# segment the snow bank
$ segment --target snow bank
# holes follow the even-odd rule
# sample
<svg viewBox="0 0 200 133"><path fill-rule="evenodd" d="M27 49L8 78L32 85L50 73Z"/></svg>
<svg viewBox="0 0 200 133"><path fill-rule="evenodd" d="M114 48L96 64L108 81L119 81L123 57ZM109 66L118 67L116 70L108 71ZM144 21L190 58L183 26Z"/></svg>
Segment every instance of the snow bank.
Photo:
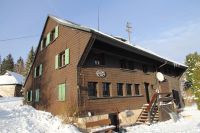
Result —
<svg viewBox="0 0 200 133"><path fill-rule="evenodd" d="M176 132L181 133L200 133L200 111L197 110L197 106L195 105L194 105L190 107L186 107L182 113L179 115L181 115L181 119L179 121L175 122L173 120L169 120L165 122L160 122L155 124L149 125L151 126L145 125L141 125L129 127L126 128L128 132L133 133L131 132L138 133L178 133Z"/></svg>
<svg viewBox="0 0 200 133"><path fill-rule="evenodd" d="M6 97L8 98L0 98L0 132L3 133L52 133L79 133L78 129L72 125L66 124L62 124L61 120L58 118L51 115L50 113L36 110L30 106L24 105L22 105L22 98Z"/></svg>

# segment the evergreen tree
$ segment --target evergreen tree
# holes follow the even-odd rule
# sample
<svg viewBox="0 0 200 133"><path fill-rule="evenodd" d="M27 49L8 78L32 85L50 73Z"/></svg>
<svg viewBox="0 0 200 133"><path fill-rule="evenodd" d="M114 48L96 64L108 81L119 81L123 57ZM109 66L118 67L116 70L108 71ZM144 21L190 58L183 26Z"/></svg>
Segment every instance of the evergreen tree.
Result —
<svg viewBox="0 0 200 133"><path fill-rule="evenodd" d="M7 71L5 70L14 71L14 63L13 58L11 54L10 54L5 58L3 59L1 67L1 74L3 74Z"/></svg>
<svg viewBox="0 0 200 133"><path fill-rule="evenodd" d="M26 63L25 76L28 76L29 71L33 62L35 54L33 47L32 47L28 55L28 57Z"/></svg>
<svg viewBox="0 0 200 133"><path fill-rule="evenodd" d="M24 75L25 70L23 58L22 57L18 57L20 58L18 59L16 64L15 65L15 71L20 74Z"/></svg>
<svg viewBox="0 0 200 133"><path fill-rule="evenodd" d="M200 55L196 52L191 54L190 54L186 56L186 60L185 64L189 67L188 68L186 72L186 75L187 81L191 82L191 85L190 90L191 88L194 93L196 98L197 98L196 102L197 101L198 108L200 109Z"/></svg>

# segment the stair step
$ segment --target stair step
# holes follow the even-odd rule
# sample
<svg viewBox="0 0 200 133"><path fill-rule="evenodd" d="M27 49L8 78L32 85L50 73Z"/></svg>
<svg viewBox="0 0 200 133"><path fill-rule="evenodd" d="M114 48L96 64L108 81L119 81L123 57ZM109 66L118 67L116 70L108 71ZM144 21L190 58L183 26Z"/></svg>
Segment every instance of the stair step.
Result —
<svg viewBox="0 0 200 133"><path fill-rule="evenodd" d="M140 118L147 119L149 117L147 116L140 116Z"/></svg>
<svg viewBox="0 0 200 133"><path fill-rule="evenodd" d="M142 109L147 109L146 105L145 107L142 107Z"/></svg>
<svg viewBox="0 0 200 133"><path fill-rule="evenodd" d="M149 104L143 104L143 106L149 106Z"/></svg>
<svg viewBox="0 0 200 133"><path fill-rule="evenodd" d="M146 121L148 119L146 118L139 118L138 121Z"/></svg>

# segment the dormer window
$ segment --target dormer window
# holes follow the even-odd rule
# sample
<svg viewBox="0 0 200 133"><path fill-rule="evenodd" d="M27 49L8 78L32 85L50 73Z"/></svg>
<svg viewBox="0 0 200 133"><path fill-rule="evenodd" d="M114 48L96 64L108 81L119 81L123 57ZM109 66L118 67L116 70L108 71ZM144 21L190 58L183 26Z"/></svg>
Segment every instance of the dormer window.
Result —
<svg viewBox="0 0 200 133"><path fill-rule="evenodd" d="M99 65L105 65L104 54L97 54L94 58L94 65L98 66Z"/></svg>

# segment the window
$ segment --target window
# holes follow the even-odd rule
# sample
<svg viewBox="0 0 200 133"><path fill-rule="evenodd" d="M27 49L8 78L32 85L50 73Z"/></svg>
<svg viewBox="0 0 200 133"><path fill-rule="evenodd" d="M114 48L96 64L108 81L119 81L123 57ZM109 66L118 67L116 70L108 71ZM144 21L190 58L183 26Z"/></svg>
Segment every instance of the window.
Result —
<svg viewBox="0 0 200 133"><path fill-rule="evenodd" d="M134 70L135 66L134 67L134 62L132 61L128 61L128 69L133 70Z"/></svg>
<svg viewBox="0 0 200 133"><path fill-rule="evenodd" d="M126 84L127 95L130 96L132 95L132 91L131 88L132 84Z"/></svg>
<svg viewBox="0 0 200 133"><path fill-rule="evenodd" d="M143 71L145 73L149 72L148 71L148 66L146 65L142 65Z"/></svg>
<svg viewBox="0 0 200 133"><path fill-rule="evenodd" d="M42 75L42 64L38 65L40 66L35 67L34 72L34 78L35 78Z"/></svg>
<svg viewBox="0 0 200 133"><path fill-rule="evenodd" d="M103 83L103 96L105 97L109 97L110 95L110 83Z"/></svg>
<svg viewBox="0 0 200 133"><path fill-rule="evenodd" d="M139 87L140 85L139 84L135 84L135 95L140 95L140 92Z"/></svg>
<svg viewBox="0 0 200 133"><path fill-rule="evenodd" d="M41 50L43 50L46 46L46 36L41 42Z"/></svg>
<svg viewBox="0 0 200 133"><path fill-rule="evenodd" d="M41 50L42 50L47 46L58 37L59 31L58 26L56 26L51 32L47 33L47 36L43 38L42 42L41 40L41 46L40 44L41 48L40 46Z"/></svg>
<svg viewBox="0 0 200 133"><path fill-rule="evenodd" d="M39 102L39 97L40 97L39 93L39 89L36 89L35 92L35 102Z"/></svg>
<svg viewBox="0 0 200 133"><path fill-rule="evenodd" d="M58 63L59 67L61 67L65 66L65 52L63 52L59 54L59 65Z"/></svg>
<svg viewBox="0 0 200 133"><path fill-rule="evenodd" d="M94 58L94 65L98 65L96 66L101 65L105 65L105 60L103 52L102 54L96 54Z"/></svg>
<svg viewBox="0 0 200 133"><path fill-rule="evenodd" d="M27 92L27 101L30 101L28 102L32 101L32 90L31 90Z"/></svg>
<svg viewBox="0 0 200 133"><path fill-rule="evenodd" d="M69 64L70 55L69 54L69 48L59 54L55 56L55 69L57 69Z"/></svg>
<svg viewBox="0 0 200 133"><path fill-rule="evenodd" d="M58 86L58 90L57 94L58 92L58 98L57 96L58 101L64 101L65 99L65 84L59 84Z"/></svg>
<svg viewBox="0 0 200 133"><path fill-rule="evenodd" d="M96 97L97 95L97 89L96 91L97 88L96 87L97 83L95 82L88 82L88 96L92 97Z"/></svg>
<svg viewBox="0 0 200 133"><path fill-rule="evenodd" d="M124 60L120 60L120 68L122 68L126 69L127 68L126 64L126 60L122 59Z"/></svg>
<svg viewBox="0 0 200 133"><path fill-rule="evenodd" d="M117 95L119 96L123 96L123 84L121 83L117 83Z"/></svg>
<svg viewBox="0 0 200 133"><path fill-rule="evenodd" d="M50 42L52 42L55 38L55 29L53 29L50 34Z"/></svg>

